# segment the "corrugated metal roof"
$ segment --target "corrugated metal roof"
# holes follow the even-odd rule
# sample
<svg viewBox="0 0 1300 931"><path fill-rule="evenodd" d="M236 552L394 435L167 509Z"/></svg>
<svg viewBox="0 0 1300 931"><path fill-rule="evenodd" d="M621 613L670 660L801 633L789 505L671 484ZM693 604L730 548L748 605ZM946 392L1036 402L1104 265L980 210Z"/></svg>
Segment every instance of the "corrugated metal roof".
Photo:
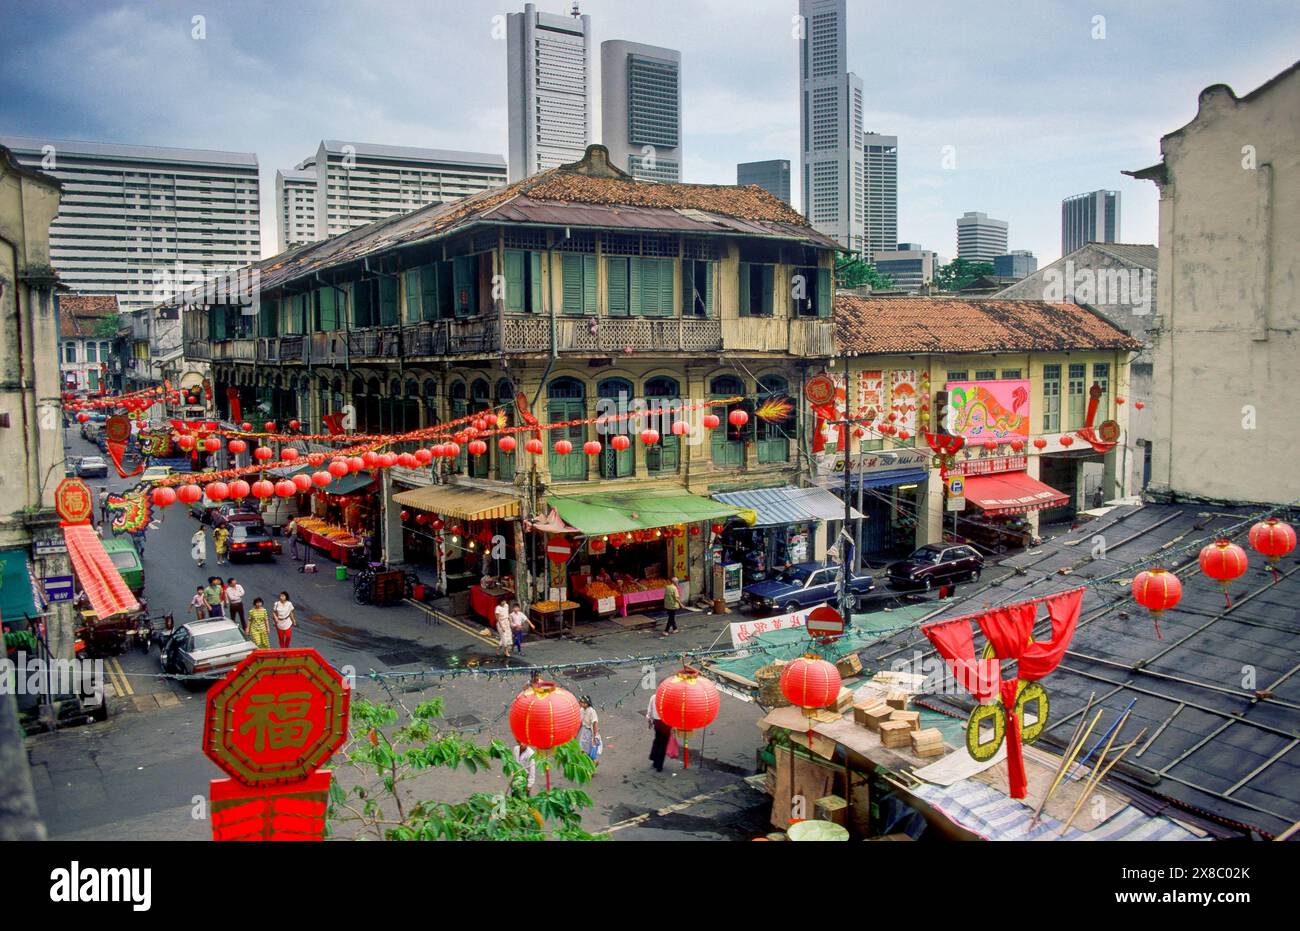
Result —
<svg viewBox="0 0 1300 931"><path fill-rule="evenodd" d="M719 493L712 495L714 499L737 508L752 510L758 515L754 526L772 526L828 520L842 520L844 516L844 503L830 491L820 488L799 488L790 486ZM861 516L857 510L850 508L850 519L856 519Z"/></svg>

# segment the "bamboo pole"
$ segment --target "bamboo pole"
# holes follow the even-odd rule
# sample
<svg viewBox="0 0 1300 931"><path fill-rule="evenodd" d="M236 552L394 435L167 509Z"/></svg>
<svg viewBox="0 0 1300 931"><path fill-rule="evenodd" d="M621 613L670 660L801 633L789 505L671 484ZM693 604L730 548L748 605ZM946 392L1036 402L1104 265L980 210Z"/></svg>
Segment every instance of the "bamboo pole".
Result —
<svg viewBox="0 0 1300 931"><path fill-rule="evenodd" d="M1036 807L1031 822L1031 827L1036 824L1045 805L1058 786L1066 766L1066 757L1074 747L1089 712L1095 699L1096 694L1095 689L1091 694L1062 753L1061 761L1054 775L1053 782Z"/></svg>
<svg viewBox="0 0 1300 931"><path fill-rule="evenodd" d="M1067 755L1063 758L1062 763L1051 786L1036 811L1032 823L1038 820L1045 805L1063 780L1065 772L1072 763L1104 712L1104 708L1098 708L1097 713L1084 731L1072 745ZM1079 722L1082 723L1082 716Z"/></svg>
<svg viewBox="0 0 1300 931"><path fill-rule="evenodd" d="M1109 752L1109 745L1097 763L1092 776L1086 785L1070 817L1061 829L1060 834L1064 836L1086 801L1099 784L1101 780L1123 757L1134 746L1145 736L1147 728L1143 728L1135 738L1120 749L1115 757L1102 768L1101 764Z"/></svg>

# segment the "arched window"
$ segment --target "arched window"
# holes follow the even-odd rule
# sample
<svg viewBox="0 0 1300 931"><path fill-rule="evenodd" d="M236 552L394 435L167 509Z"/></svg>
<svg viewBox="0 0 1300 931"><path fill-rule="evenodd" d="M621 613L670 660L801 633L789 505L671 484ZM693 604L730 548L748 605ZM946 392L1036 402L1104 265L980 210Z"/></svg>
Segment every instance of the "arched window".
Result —
<svg viewBox="0 0 1300 931"><path fill-rule="evenodd" d="M457 380L451 383L448 390L449 401L448 418L453 422L465 417L468 413L467 387L464 381ZM463 446L459 455L451 467L453 472L463 472L468 454Z"/></svg>
<svg viewBox="0 0 1300 931"><path fill-rule="evenodd" d="M422 390L422 399L426 409L426 422L429 426L441 422L438 386L435 379L425 379Z"/></svg>
<svg viewBox="0 0 1300 931"><path fill-rule="evenodd" d="M597 385L598 403L595 415L615 418L597 426L598 436L603 446L599 462L600 476L607 479L629 477L635 473L635 442L629 443L628 449L616 450L609 442L617 435L635 436L638 426L631 417L619 417L634 411L633 384L625 378L606 378Z"/></svg>
<svg viewBox="0 0 1300 931"><path fill-rule="evenodd" d="M765 420L755 417L755 427L758 449L758 460L760 464L789 462L790 442L795 429L795 420L792 408L791 413L781 420ZM769 401L789 401L789 387L786 378L776 375L769 375L757 379L757 403L761 405Z"/></svg>
<svg viewBox="0 0 1300 931"><path fill-rule="evenodd" d="M748 412L751 406L745 401L717 406L710 409L721 418L721 425L712 431L711 442L714 467L729 468L743 467L746 459L745 447L752 434L750 430L753 418L743 427L737 428L730 425L729 416L732 410L742 409ZM710 381L710 400L718 400L745 395L745 384L736 376L719 376Z"/></svg>
<svg viewBox="0 0 1300 931"><path fill-rule="evenodd" d="M505 413L505 420L507 426L515 423L514 412L514 388L511 380L502 378L498 381L496 387L496 403ZM516 452L504 452L497 446L495 453L497 465L497 479L501 481L513 481L515 473ZM515 436L516 440L521 443L525 440L522 436ZM489 445L496 445L493 441Z"/></svg>
<svg viewBox="0 0 1300 931"><path fill-rule="evenodd" d="M587 468L586 457L580 450L588 435L585 423L562 429L552 430L543 438L548 447L548 460L553 481L577 481L586 479ZM550 422L586 419L585 385L574 378L558 377L550 382L547 389L548 401L547 412ZM574 451L564 457L556 453L554 446L560 439L566 439L574 445Z"/></svg>
<svg viewBox="0 0 1300 931"><path fill-rule="evenodd" d="M647 470L652 473L674 473L678 471L681 457L681 438L672 433L672 424L683 417L679 412L681 405L679 383L673 378L659 376L646 380L645 393L650 410L650 423L661 435L660 443L655 446L646 448Z"/></svg>

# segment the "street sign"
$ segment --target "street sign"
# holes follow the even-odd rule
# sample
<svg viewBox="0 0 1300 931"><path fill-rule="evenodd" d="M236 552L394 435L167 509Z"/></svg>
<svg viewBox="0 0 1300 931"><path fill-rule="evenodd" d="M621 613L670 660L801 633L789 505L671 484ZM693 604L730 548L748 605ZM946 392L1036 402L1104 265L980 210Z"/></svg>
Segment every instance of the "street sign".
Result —
<svg viewBox="0 0 1300 931"><path fill-rule="evenodd" d="M68 552L66 541L62 539L49 539L45 540L34 540L32 546L32 551L34 556L40 557L64 554Z"/></svg>
<svg viewBox="0 0 1300 931"><path fill-rule="evenodd" d="M955 512L963 510L967 504L964 494L965 476L958 474L947 476L947 490L946 511Z"/></svg>
<svg viewBox="0 0 1300 931"><path fill-rule="evenodd" d="M74 594L74 580L72 576L56 576L46 578L42 580L47 599L51 602L59 602L72 601Z"/></svg>
<svg viewBox="0 0 1300 931"><path fill-rule="evenodd" d="M812 638L825 642L833 641L842 635L844 631L844 620L839 612L827 604L814 609L808 614L805 624L807 631Z"/></svg>
<svg viewBox="0 0 1300 931"><path fill-rule="evenodd" d="M572 548L568 541L559 537L554 537L547 543L547 556L550 561L556 563L563 563L567 561L572 554Z"/></svg>
<svg viewBox="0 0 1300 931"><path fill-rule="evenodd" d="M298 782L311 776L346 740L351 695L340 675L313 649L255 650L207 693L203 746L205 754L240 784L252 787Z"/></svg>

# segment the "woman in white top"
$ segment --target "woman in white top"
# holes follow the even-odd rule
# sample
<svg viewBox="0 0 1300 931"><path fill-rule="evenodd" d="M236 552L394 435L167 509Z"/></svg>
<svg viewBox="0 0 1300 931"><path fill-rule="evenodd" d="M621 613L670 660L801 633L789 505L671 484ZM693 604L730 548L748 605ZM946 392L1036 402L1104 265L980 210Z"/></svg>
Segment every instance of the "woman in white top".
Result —
<svg viewBox="0 0 1300 931"><path fill-rule="evenodd" d="M593 706L589 696L582 696L579 700L581 710L581 725L578 738L581 749L598 765L599 749L600 740L598 730L598 715Z"/></svg>
<svg viewBox="0 0 1300 931"><path fill-rule="evenodd" d="M272 614L276 625L280 648L286 649L290 647L292 629L296 622L295 607L290 600L287 592L282 591L272 607Z"/></svg>
<svg viewBox="0 0 1300 931"><path fill-rule="evenodd" d="M536 780L536 770L535 749L517 743L513 750L513 757L515 762L524 768L526 776L517 777L513 787L516 792L523 795L530 795Z"/></svg>
<svg viewBox="0 0 1300 931"><path fill-rule="evenodd" d="M509 659L513 638L509 615L509 609L506 601L502 600L494 610L494 624L499 640L499 650L502 658Z"/></svg>
<svg viewBox="0 0 1300 931"><path fill-rule="evenodd" d="M191 552L192 559L196 562L197 567L203 567L206 559L206 537L201 524L193 534L191 540L192 547Z"/></svg>

